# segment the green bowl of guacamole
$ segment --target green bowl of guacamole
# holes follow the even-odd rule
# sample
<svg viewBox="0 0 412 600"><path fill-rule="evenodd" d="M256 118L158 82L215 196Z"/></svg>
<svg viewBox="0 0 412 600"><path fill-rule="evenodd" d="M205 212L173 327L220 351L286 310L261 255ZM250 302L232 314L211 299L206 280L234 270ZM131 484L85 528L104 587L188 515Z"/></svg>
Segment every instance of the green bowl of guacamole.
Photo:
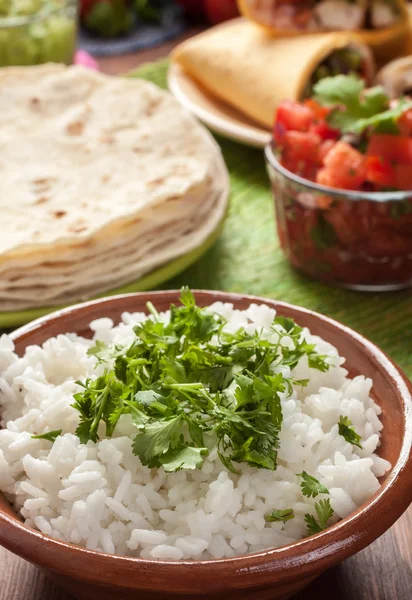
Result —
<svg viewBox="0 0 412 600"><path fill-rule="evenodd" d="M77 13L77 0L0 0L0 66L25 65L33 65L50 62L70 64L73 60L76 45Z"/></svg>

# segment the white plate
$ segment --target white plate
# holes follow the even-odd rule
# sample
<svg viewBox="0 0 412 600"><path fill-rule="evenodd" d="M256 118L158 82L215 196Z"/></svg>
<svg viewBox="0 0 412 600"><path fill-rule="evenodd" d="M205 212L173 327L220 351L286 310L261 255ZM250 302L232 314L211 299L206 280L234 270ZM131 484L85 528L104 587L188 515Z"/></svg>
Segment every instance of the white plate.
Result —
<svg viewBox="0 0 412 600"><path fill-rule="evenodd" d="M177 100L203 123L213 131L225 137L246 145L262 149L271 139L271 133L216 97L211 94L190 77L178 64L171 62L168 73L168 87Z"/></svg>

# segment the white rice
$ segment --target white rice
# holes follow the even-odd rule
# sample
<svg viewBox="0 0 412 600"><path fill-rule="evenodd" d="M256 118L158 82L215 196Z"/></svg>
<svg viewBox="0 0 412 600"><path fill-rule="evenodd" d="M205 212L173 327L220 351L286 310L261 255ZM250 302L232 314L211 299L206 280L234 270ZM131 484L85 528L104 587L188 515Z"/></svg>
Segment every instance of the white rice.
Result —
<svg viewBox="0 0 412 600"><path fill-rule="evenodd" d="M256 469L244 464L237 465L240 476L226 471L214 449L206 459L202 469L166 474L163 470L144 467L132 452L131 438L137 433L128 415L122 417L112 439L104 439L104 429L100 429L101 442L83 445L74 434L80 414L70 406L79 387L74 380L100 374L102 367L95 369L96 359L85 354L93 342L73 334L60 335L39 346L29 346L21 359L15 354L13 342L4 334L0 339L0 409L2 413L0 436L0 488L28 525L52 537L106 553L162 560L199 559L217 559L251 553L288 544L307 536L304 513L313 513L316 500L303 497L298 474L305 470L329 489L331 504L335 512L332 522L347 516L372 496L380 487L379 479L391 466L376 454L382 427L379 417L381 410L369 396L373 381L362 376L350 379L335 348L304 330L305 339L316 344L318 352L329 355L330 370L325 373L309 368L305 356L292 373L296 379L310 379L309 385L282 399L284 420L280 438L277 471ZM236 331L241 325L249 332L270 326L276 313L268 307L252 305L245 311L234 310L231 304L216 303L210 308L228 319L227 330ZM100 319L91 323L94 339L128 345L134 338L133 326L147 317L143 314L125 314L116 328L110 319ZM362 450L346 442L337 432L340 414L348 417L362 438ZM276 509L294 509L295 518L286 522L267 523L264 516ZM52 442L32 439L32 435L63 428L63 435ZM290 338L283 343L294 344Z"/></svg>

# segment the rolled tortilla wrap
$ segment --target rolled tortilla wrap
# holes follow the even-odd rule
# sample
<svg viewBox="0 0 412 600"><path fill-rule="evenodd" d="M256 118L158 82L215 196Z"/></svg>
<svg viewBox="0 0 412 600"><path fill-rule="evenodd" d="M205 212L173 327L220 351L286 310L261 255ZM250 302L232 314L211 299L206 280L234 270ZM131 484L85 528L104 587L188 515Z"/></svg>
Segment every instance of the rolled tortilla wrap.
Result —
<svg viewBox="0 0 412 600"><path fill-rule="evenodd" d="M400 58L390 62L380 70L375 81L383 86L391 99L395 99L403 95L412 95L412 56L407 56L409 57Z"/></svg>
<svg viewBox="0 0 412 600"><path fill-rule="evenodd" d="M292 35L302 33L309 33L329 31L356 31L362 35L367 34L368 40L376 40L377 45L387 38L380 35L386 30L390 30L407 21L407 10L405 0L238 0L239 7L242 13L250 19L264 26L277 35Z"/></svg>
<svg viewBox="0 0 412 600"><path fill-rule="evenodd" d="M267 128L272 128L275 109L280 101L285 99L298 100L310 94L310 83L314 76L317 81L319 68L333 53L349 47L360 53L364 77L370 84L374 73L374 63L371 53L355 34L345 33L316 34L297 38L283 38L275 39L262 29L244 19L237 19L214 28L184 42L176 48L172 54L172 59L180 64L186 72L212 93Z"/></svg>

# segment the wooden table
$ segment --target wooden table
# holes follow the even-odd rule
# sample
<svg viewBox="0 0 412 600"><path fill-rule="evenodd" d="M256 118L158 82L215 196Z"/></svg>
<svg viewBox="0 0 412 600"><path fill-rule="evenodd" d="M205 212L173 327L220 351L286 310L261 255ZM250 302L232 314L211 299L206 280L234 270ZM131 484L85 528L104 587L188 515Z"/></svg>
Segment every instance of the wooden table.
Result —
<svg viewBox="0 0 412 600"><path fill-rule="evenodd" d="M294 598L297 600L412 600L412 506L389 532L365 550L324 575L302 593ZM0 600L72 600L70 596L62 592L35 567L0 547ZM102 71L112 74L125 72L143 64L166 56L176 43L193 34L198 30L191 30L179 39L149 50L120 57L101 58L99 61Z"/></svg>

